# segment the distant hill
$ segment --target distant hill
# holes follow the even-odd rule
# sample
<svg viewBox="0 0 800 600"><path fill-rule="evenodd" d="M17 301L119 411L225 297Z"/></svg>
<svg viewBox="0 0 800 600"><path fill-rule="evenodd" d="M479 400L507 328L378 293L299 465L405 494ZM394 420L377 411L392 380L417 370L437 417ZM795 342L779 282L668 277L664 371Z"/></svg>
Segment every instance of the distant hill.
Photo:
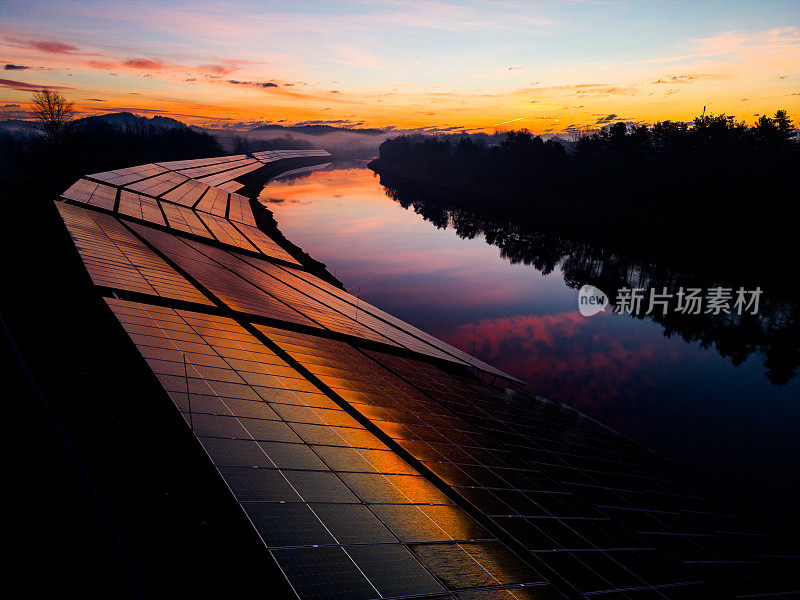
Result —
<svg viewBox="0 0 800 600"><path fill-rule="evenodd" d="M29 132L33 133L39 131L37 122L28 120L16 119L7 119L3 120L0 120L0 130L11 132Z"/></svg>
<svg viewBox="0 0 800 600"><path fill-rule="evenodd" d="M184 123L172 118L160 116L149 117L137 115L129 112L119 112L92 116L74 120L72 123L78 126L87 125L100 122L105 123L128 126L143 124L152 127L161 128L188 127Z"/></svg>
<svg viewBox="0 0 800 600"><path fill-rule="evenodd" d="M363 135L383 135L387 133L383 130L375 128L364 128L356 129L326 125L316 125L286 126L271 124L257 127L248 131L253 132L261 132L278 131L289 132L310 135L324 135L332 133L345 133Z"/></svg>

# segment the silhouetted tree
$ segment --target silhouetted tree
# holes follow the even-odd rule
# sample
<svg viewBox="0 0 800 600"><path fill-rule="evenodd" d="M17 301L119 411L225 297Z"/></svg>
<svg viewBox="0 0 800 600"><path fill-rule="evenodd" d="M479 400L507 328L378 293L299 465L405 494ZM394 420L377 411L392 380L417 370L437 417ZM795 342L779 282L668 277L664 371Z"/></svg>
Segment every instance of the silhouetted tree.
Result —
<svg viewBox="0 0 800 600"><path fill-rule="evenodd" d="M30 113L39 123L42 130L51 141L58 141L65 125L74 112L74 103L60 93L46 89L34 93L32 98L33 108Z"/></svg>

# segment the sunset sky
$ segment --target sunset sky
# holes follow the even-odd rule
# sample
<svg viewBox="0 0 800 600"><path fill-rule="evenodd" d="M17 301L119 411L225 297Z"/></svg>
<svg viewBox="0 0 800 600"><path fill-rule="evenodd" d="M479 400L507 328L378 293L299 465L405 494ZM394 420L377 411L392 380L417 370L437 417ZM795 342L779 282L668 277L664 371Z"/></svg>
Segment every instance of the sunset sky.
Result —
<svg viewBox="0 0 800 600"><path fill-rule="evenodd" d="M800 120L800 2L662 2L586 1L534 2L486 1L455 3L404 0L348 2L17 2L6 0L0 3L0 118L25 118L31 91L47 85L68 95L83 115L126 110L140 114L160 114L198 125L243 129L265 123L328 123L339 126L493 130L525 127L540 134L596 127L611 121L688 120L703 110L732 114L751 123L757 115L786 107L795 121Z"/></svg>

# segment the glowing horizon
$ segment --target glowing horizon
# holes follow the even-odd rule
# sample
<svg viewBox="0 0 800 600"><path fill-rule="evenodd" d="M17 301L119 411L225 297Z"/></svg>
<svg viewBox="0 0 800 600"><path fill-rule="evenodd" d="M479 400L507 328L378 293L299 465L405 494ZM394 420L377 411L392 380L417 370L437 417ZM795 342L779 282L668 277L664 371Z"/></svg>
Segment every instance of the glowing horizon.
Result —
<svg viewBox="0 0 800 600"><path fill-rule="evenodd" d="M731 114L751 124L757 116L785 108L796 122L800 120L800 18L796 2L724 3L675 2L659 6L650 3L606 2L527 3L499 1L454 3L395 0L382 2L273 2L258 12L247 3L3 3L0 14L3 25L0 41L0 118L25 118L31 92L44 86L62 91L75 102L80 116L125 110L150 116L158 114L205 127L243 129L269 123L288 125L318 123L350 127L486 131L525 128L537 133L571 132L617 121L689 120L703 110Z"/></svg>

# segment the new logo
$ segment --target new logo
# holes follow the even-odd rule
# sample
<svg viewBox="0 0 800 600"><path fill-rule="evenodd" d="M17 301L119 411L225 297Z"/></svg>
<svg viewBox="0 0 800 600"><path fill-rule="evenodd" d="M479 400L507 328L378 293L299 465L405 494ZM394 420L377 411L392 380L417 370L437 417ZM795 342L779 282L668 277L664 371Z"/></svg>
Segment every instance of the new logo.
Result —
<svg viewBox="0 0 800 600"><path fill-rule="evenodd" d="M578 307L581 314L588 317L603 311L609 303L608 297L603 291L596 287L591 285L585 285L580 288L578 295Z"/></svg>

